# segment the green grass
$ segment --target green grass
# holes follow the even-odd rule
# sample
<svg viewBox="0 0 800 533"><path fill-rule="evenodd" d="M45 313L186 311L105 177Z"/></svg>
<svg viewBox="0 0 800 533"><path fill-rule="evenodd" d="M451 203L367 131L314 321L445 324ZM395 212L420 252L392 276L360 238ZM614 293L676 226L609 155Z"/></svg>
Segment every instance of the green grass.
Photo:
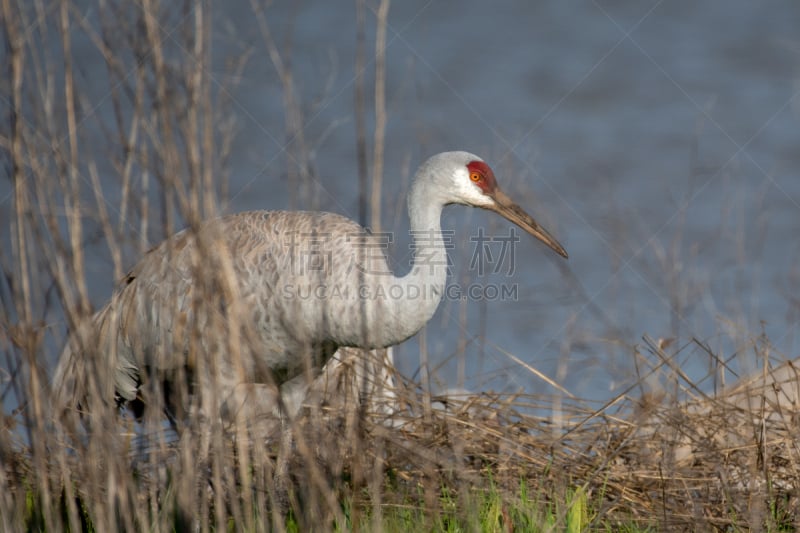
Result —
<svg viewBox="0 0 800 533"><path fill-rule="evenodd" d="M559 494L544 495L530 489L527 481L521 479L517 492L505 494L492 485L485 489L458 490L444 485L434 507L426 506L421 491L411 494L385 493L384 498L395 499L397 503L387 504L381 508L381 529L387 533L413 531L423 531L438 533L525 531L531 533L554 531L576 533L590 529L605 531L624 531L632 533L652 530L638 526L634 521L625 522L597 520L599 502L591 500L581 487L568 488ZM351 499L343 504L347 523L335 525L335 531L370 531L374 527L372 508L367 501L362 501L357 524L351 521L355 504ZM300 531L298 524L290 518L287 522L287 531Z"/></svg>
<svg viewBox="0 0 800 533"><path fill-rule="evenodd" d="M486 532L522 531L531 532L563 531L573 533L588 530L638 532L651 530L642 528L633 522L625 523L597 520L599 502L589 497L582 487L572 487L548 495L532 489L527 480L521 480L516 491L505 494L491 482L491 476L487 475L488 487L482 489L442 486L434 506L426 504L423 490L406 490L388 485L382 497L389 502L381 507L380 528L387 533L413 531L425 531L433 533ZM333 523L321 529L340 532L359 531L372 531L375 525L372 505L367 496L356 499L348 497L341 500L345 523ZM24 531L53 531L44 520L40 499L34 490L28 490L25 499L25 516L19 524ZM82 531L95 531L86 502L78 502ZM283 524L288 533L299 533L305 529L290 511ZM242 524L229 517L226 530L230 532L243 530ZM266 512L256 511L255 524L270 523ZM170 529L177 531L187 525L176 515ZM163 502L166 509L174 505L172 492L168 490L168 500ZM65 510L61 517L66 523L67 517Z"/></svg>

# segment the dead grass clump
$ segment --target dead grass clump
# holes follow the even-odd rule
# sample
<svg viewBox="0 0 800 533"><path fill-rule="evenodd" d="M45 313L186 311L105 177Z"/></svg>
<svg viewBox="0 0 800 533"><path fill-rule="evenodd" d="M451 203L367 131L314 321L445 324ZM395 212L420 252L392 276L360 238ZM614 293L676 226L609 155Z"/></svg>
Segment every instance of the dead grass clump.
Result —
<svg viewBox="0 0 800 533"><path fill-rule="evenodd" d="M338 468L326 472L347 482L336 489L382 484L381 501L403 500L410 494L422 494L420 504L437 507L444 486L452 495L477 490L496 490L510 498L519 493L521 482L528 488L530 500L546 504L569 490L581 490L593 504L595 524L634 524L643 528L717 529L797 526L798 449L790 405L797 382L793 363L787 362L756 378L745 379L726 392L693 400L655 403L643 409L642 398L619 397L612 415L608 409L587 410L585 401L562 405L560 421L552 419L553 398L531 395L482 394L460 397L458 401L430 402L415 384L399 381L394 391L397 409L391 414L361 411L365 418L346 418L345 411L326 411L324 426L311 424L313 431L305 440L316 444L315 459L330 466L332 457L338 457ZM381 466L379 479L368 479L376 464ZM302 471L302 461L294 466L296 472Z"/></svg>
<svg viewBox="0 0 800 533"><path fill-rule="evenodd" d="M443 486L454 492L496 489L509 496L519 493L521 481L528 487L532 501L549 502L569 488L582 490L594 504L596 524L636 524L644 528L657 524L659 529L797 528L797 488L800 484L795 416L798 382L792 361L772 367L757 377L741 379L737 385L718 394L681 401L659 401L645 407L642 398L618 397L612 415L607 408L589 410L581 400L562 405L560 420L552 418L554 399L543 396L486 394L459 397L458 401L432 402L412 383L400 383L395 390L398 408L391 417L367 417L359 433L360 445L344 463L367 472L375 462L383 464L390 477L408 487L422 488L426 504L437 501ZM327 449L329 443L348 442L342 433L321 439ZM403 492L383 495L386 500Z"/></svg>

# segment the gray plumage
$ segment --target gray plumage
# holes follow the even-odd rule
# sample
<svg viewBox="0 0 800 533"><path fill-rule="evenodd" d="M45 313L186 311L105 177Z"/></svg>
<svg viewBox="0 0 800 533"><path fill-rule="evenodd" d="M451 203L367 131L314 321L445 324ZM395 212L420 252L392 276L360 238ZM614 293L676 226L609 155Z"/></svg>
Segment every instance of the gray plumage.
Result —
<svg viewBox="0 0 800 533"><path fill-rule="evenodd" d="M74 335L62 353L53 383L59 406L88 405L87 397L96 394L124 402L148 402L146 383L162 383L167 408L177 416L187 408L185 399L171 381L185 375L191 388L203 396L213 396L223 408L237 409L244 401L241 391L253 384L271 387L313 378L338 347L381 348L400 343L419 331L434 313L442 297L446 279L447 259L440 226L441 208L453 202L495 210L567 257L561 245L499 190L492 172L479 157L463 152L448 152L432 157L419 168L410 190L408 206L416 254L410 272L401 278L393 275L385 256L386 241L341 215L319 212L260 211L240 213L204 222L195 230L181 231L148 253L124 280L109 302L94 317L83 335ZM90 375L96 375L99 388L90 387ZM260 401L274 403L274 396L266 395Z"/></svg>

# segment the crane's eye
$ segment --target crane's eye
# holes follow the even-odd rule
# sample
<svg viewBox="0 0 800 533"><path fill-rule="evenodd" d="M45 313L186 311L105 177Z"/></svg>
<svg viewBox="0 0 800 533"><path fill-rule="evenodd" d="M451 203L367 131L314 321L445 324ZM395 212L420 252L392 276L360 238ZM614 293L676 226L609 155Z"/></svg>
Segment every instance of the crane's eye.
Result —
<svg viewBox="0 0 800 533"><path fill-rule="evenodd" d="M478 182L482 180L482 175L478 172L474 171L470 173L470 178L472 182Z"/></svg>

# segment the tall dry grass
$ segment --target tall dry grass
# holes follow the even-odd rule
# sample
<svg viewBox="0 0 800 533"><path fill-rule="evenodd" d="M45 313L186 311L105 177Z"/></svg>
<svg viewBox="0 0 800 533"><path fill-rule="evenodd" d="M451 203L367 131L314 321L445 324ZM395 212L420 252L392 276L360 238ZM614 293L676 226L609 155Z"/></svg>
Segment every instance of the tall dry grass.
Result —
<svg viewBox="0 0 800 533"><path fill-rule="evenodd" d="M130 410L118 410L108 375L115 354L102 353L95 342L91 292L99 256L112 265L113 279L123 282L126 269L153 244L185 226L194 231L203 220L216 216L227 189L227 165L235 126L230 119L230 87L220 86L220 80L236 80L248 56L229 58L227 76L212 76L212 17L216 15L210 3L102 2L89 6L69 1L5 2L2 6L3 65L8 65L1 88L5 104L0 141L12 200L4 255L3 346L8 373L3 387L4 418L3 525L79 529L88 523L97 530L172 529L177 526L225 527L229 520L247 529L259 529L265 523L282 530L284 517L268 510L281 507L273 486L277 440L269 430L257 438L248 421L223 427L215 410L193 410L172 424L180 430L180 438L170 430L160 407L166 395L215 397L214 389L192 396L189 390L166 391L153 387L143 421L135 421ZM314 206L313 166L303 127L303 105L294 86L288 44L276 45L265 4L254 2L250 5L284 95L286 149L291 187L307 205ZM301 507L311 510L295 519L306 525L344 519L334 486L312 452L311 445L329 439L296 440L296 450L304 465L298 476L307 481ZM64 411L50 391L54 355L64 344L79 364L74 371L81 392ZM204 263L204 249L212 243L199 243L196 265L205 281L197 305L219 298L217 291L234 284L223 265ZM357 447L360 440L352 436L367 408L351 397L353 406L346 420L347 441ZM369 464L353 476L360 483L383 471ZM232 334L224 348L235 354L244 339ZM236 330L237 315L230 313L226 323L208 326ZM327 384L338 379L327 375L319 393L320 401L330 395ZM352 445L331 448L343 455ZM179 367L174 383L184 383ZM308 417L321 425L319 412Z"/></svg>
<svg viewBox="0 0 800 533"><path fill-rule="evenodd" d="M5 448L25 462L6 463L3 481L7 493L2 514L6 530L13 530L25 519L27 490L43 527L56 529L68 523L73 531L88 519L97 530L139 529L150 523L157 529L192 520L196 513L215 517L221 526L229 513L252 527L254 496L232 501L228 510L220 495L224 482L235 483L228 452L233 453L221 434L212 435L212 444L187 437L176 453L168 453L169 441L155 437L134 465L136 435L161 435L164 422L157 407L140 426L120 417L108 388L106 355L92 346L90 288L98 255L112 266L114 280L121 280L132 259L183 225L194 229L203 220L217 215L220 195L226 188L226 170L233 134L227 91L214 86L211 74L211 9L207 3L101 2L89 6L73 2L7 2L2 3L3 65L9 65L1 86L4 105L1 139L4 165L13 199L3 261L6 282L3 315L5 360L12 374L4 385ZM55 351L66 342L65 331L71 332L71 349L83 359L84 388L94 393L80 406L87 414L80 423L52 408L49 377ZM165 475L165 467L179 483L146 485L142 480ZM212 448L213 458L198 466L194 460L200 447ZM233 57L228 79L234 79L244 63ZM203 497L212 477L219 489L213 499Z"/></svg>

